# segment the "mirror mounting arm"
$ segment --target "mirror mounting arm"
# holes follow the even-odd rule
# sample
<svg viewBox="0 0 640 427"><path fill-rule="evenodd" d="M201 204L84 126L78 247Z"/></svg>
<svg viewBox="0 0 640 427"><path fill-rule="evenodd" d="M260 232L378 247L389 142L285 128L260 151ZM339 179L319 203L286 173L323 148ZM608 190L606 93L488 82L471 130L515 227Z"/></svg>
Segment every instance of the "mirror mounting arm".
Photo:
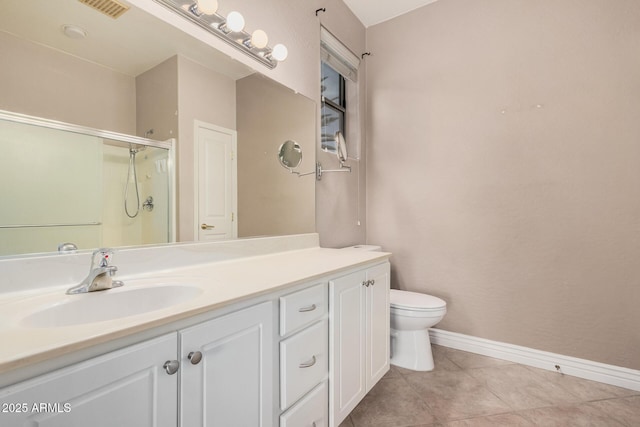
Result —
<svg viewBox="0 0 640 427"><path fill-rule="evenodd" d="M306 173L302 173L295 171L291 170L291 173L297 175L299 177L308 176L306 175L316 174L316 172L315 171Z"/></svg>
<svg viewBox="0 0 640 427"><path fill-rule="evenodd" d="M324 173L337 172L347 172L351 173L351 166L347 165L346 164L345 166L343 162L340 162L340 167L339 169L327 170L323 170L322 166L320 162L316 162L316 178L319 182L320 181L322 176Z"/></svg>

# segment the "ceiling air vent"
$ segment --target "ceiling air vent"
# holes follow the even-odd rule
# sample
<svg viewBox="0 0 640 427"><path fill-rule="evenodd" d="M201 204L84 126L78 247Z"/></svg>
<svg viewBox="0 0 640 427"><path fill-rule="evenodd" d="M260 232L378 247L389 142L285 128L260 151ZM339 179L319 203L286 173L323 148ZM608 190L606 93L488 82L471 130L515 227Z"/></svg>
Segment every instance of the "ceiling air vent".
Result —
<svg viewBox="0 0 640 427"><path fill-rule="evenodd" d="M98 11L110 17L115 19L119 17L127 11L129 7L116 0L78 0L82 3L89 6Z"/></svg>

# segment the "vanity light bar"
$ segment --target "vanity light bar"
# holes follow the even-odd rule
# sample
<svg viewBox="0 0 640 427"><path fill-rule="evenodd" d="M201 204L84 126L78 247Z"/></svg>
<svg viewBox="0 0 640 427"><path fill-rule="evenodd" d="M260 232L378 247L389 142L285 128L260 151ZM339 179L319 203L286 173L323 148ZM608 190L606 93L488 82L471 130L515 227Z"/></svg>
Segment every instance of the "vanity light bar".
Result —
<svg viewBox="0 0 640 427"><path fill-rule="evenodd" d="M197 1L181 0L153 0L166 7L224 41L228 44L250 56L270 69L276 68L278 61L286 59L286 47L279 44L272 49L266 45L266 35L264 31L256 30L252 35L243 30L244 20L238 12L231 12L227 18L215 12L207 14L199 10ZM284 55L280 52L284 50Z"/></svg>

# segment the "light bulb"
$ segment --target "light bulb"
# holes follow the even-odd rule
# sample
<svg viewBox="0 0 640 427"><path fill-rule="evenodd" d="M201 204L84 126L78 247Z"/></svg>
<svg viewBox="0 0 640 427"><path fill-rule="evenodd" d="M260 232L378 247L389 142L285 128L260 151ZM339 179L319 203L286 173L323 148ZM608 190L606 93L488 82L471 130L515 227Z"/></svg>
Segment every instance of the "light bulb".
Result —
<svg viewBox="0 0 640 427"><path fill-rule="evenodd" d="M261 49L265 48L267 46L268 42L268 38L267 34L263 30L257 29L252 33L251 40L251 44L255 47Z"/></svg>
<svg viewBox="0 0 640 427"><path fill-rule="evenodd" d="M282 44L276 44L273 48L271 55L275 60L279 61L283 61L287 58L288 54L288 49Z"/></svg>
<svg viewBox="0 0 640 427"><path fill-rule="evenodd" d="M237 11L232 11L227 15L226 24L227 28L232 31L236 32L240 32L244 29L245 23L243 16Z"/></svg>
<svg viewBox="0 0 640 427"><path fill-rule="evenodd" d="M196 1L198 10L199 11L206 15L212 15L217 11L218 7L218 1L216 0L198 0Z"/></svg>

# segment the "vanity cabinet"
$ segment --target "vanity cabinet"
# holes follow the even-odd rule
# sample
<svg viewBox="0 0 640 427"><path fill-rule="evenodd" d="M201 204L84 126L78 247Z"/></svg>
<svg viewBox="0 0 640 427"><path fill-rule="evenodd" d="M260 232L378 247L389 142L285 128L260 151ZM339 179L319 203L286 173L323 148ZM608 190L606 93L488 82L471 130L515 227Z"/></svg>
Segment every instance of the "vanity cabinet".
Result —
<svg viewBox="0 0 640 427"><path fill-rule="evenodd" d="M103 355L0 390L0 425L4 427L33 426L81 426L104 427L122 426L175 427L177 419L177 401L178 375L166 373L163 367L166 361L176 360L176 332Z"/></svg>
<svg viewBox="0 0 640 427"><path fill-rule="evenodd" d="M365 270L359 271L329 281L330 317L330 377L332 381L329 394L330 427L337 427L389 369L390 312L389 303L389 263L384 263Z"/></svg>
<svg viewBox="0 0 640 427"><path fill-rule="evenodd" d="M167 427L186 426L272 426L274 414L272 399L274 358L273 331L274 318L273 303L269 301L237 311L158 338L118 350L1 390L0 426L105 426Z"/></svg>
<svg viewBox="0 0 640 427"><path fill-rule="evenodd" d="M273 418L272 392L273 388L273 303L269 301L261 304L237 311L183 330L179 332L181 365L180 396L180 426L209 426L213 427L242 426L271 426Z"/></svg>
<svg viewBox="0 0 640 427"><path fill-rule="evenodd" d="M338 426L341 422L389 368L389 263L381 263L338 277L327 275L323 280L299 284L295 289L278 291L241 302L238 306L221 308L175 324L168 324L157 330L159 337L127 347L0 389L0 426L111 426L208 427L249 426L258 427Z"/></svg>

